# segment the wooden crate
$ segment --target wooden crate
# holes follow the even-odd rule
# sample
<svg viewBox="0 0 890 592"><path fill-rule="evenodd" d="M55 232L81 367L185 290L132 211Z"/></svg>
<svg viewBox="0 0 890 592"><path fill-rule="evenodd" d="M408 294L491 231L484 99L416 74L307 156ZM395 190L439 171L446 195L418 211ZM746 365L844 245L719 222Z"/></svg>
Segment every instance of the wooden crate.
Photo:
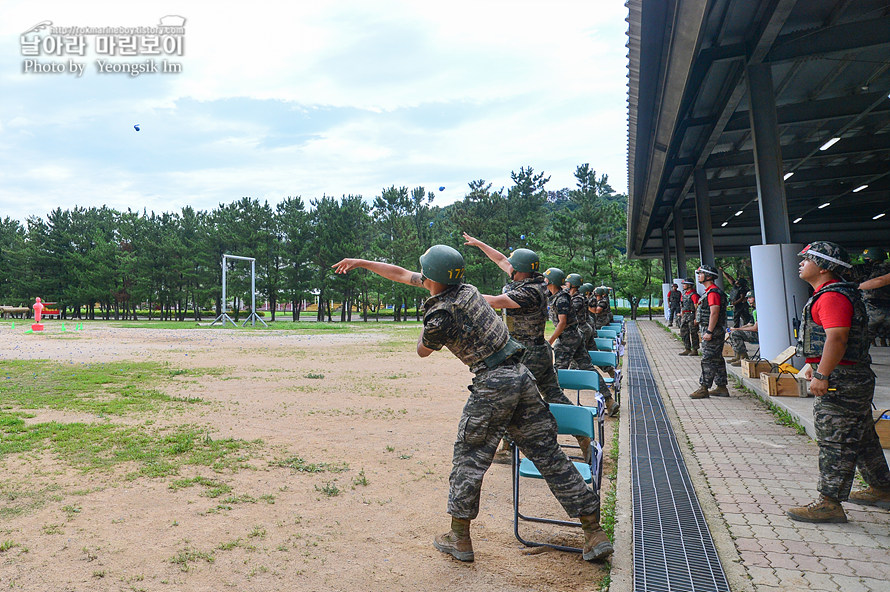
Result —
<svg viewBox="0 0 890 592"><path fill-rule="evenodd" d="M764 372L769 372L771 368L771 362L763 360L755 361L744 359L741 362L741 367L743 375L749 378L756 379Z"/></svg>
<svg viewBox="0 0 890 592"><path fill-rule="evenodd" d="M874 411L875 428L880 440L882 447L886 449L890 449L890 410Z"/></svg>
<svg viewBox="0 0 890 592"><path fill-rule="evenodd" d="M807 390L808 381L790 374L784 374L765 372L760 375L762 389L772 396L779 396L808 397Z"/></svg>
<svg viewBox="0 0 890 592"><path fill-rule="evenodd" d="M735 353L728 341L728 339L724 342L722 355L725 357L734 357Z"/></svg>

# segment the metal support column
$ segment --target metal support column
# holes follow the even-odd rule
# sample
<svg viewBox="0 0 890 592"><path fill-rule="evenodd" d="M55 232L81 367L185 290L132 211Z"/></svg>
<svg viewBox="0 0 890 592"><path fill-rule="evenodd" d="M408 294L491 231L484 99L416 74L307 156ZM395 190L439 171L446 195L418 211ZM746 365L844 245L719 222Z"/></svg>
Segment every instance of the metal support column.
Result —
<svg viewBox="0 0 890 592"><path fill-rule="evenodd" d="M686 261L685 240L684 230L682 216L682 211L678 205L673 211L674 227L674 238L677 257L677 266L678 276L682 278L687 278L689 274Z"/></svg>
<svg viewBox="0 0 890 592"><path fill-rule="evenodd" d="M751 65L747 66L748 96L750 104L749 116L752 135L762 239L762 244L782 244L791 242L790 226L783 178L784 174L776 112L774 91L770 63Z"/></svg>
<svg viewBox="0 0 890 592"><path fill-rule="evenodd" d="M673 273L670 254L669 232L666 225L662 230L663 260L663 274L665 283L670 284L673 279Z"/></svg>
<svg viewBox="0 0 890 592"><path fill-rule="evenodd" d="M709 196L707 178L705 170L701 168L697 168L694 172L694 185L699 241L700 259L703 264L715 265L715 261Z"/></svg>

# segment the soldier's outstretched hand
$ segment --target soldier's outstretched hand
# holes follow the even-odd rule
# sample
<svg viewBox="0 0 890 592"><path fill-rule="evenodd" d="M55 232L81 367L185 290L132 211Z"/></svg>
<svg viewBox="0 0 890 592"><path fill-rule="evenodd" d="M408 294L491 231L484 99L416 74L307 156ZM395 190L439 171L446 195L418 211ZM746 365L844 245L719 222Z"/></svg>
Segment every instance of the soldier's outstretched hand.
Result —
<svg viewBox="0 0 890 592"><path fill-rule="evenodd" d="M349 258L345 258L340 261L332 266L337 274L344 274L353 269L359 267L362 260L360 259Z"/></svg>
<svg viewBox="0 0 890 592"><path fill-rule="evenodd" d="M482 243L477 239L471 236L467 233L463 231L463 236L466 242L463 244L467 245L479 247Z"/></svg>

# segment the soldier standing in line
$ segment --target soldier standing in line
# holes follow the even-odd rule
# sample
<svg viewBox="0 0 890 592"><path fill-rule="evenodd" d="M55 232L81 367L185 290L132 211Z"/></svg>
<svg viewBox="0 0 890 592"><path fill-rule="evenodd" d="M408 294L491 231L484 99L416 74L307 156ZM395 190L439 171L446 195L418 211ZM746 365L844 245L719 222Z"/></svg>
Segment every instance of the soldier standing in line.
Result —
<svg viewBox="0 0 890 592"><path fill-rule="evenodd" d="M878 247L869 247L863 253L863 258L866 263L866 270L865 279L859 287L865 304L869 322L869 337L877 345L876 339L880 338L882 345L886 346L890 335L890 284L890 263L887 259L887 252ZM888 281L882 282L882 277Z"/></svg>
<svg viewBox="0 0 890 592"><path fill-rule="evenodd" d="M595 331L590 324L586 298L581 291L583 284L582 275L573 273L567 276L566 281L569 286L569 293L571 297L572 306L578 320L578 324L582 337L583 348L588 351L597 349L590 345L596 343L592 340L595 336Z"/></svg>
<svg viewBox="0 0 890 592"><path fill-rule="evenodd" d="M695 289L695 282L687 278L683 280L684 291L681 301L680 324L680 334L684 344L685 349L677 355L686 356L691 355L698 356L699 340L698 326L695 317L695 311L698 305L700 298Z"/></svg>
<svg viewBox="0 0 890 592"><path fill-rule="evenodd" d="M700 387L689 396L693 399L709 398L709 396L728 397L726 363L722 355L723 346L725 339L727 296L715 283L719 272L712 266L703 263L696 271L699 282L705 286L705 292L698 305L696 312L696 320L701 330L702 350ZM708 390L713 383L717 384L713 391Z"/></svg>
<svg viewBox="0 0 890 592"><path fill-rule="evenodd" d="M595 313L596 328L598 329L612 322L613 318L608 298L608 289L604 286L595 288L594 293L597 299L594 311Z"/></svg>
<svg viewBox="0 0 890 592"><path fill-rule="evenodd" d="M729 300L733 307L733 327L737 328L743 325L748 325L752 323L752 319L749 307L746 301L746 295L749 290L748 284L746 278L740 276L736 281L723 267L719 267L726 279L733 288L731 292Z"/></svg>
<svg viewBox="0 0 890 592"><path fill-rule="evenodd" d="M875 386L875 376L870 367L868 320L864 304L854 284L843 281L843 274L851 271L850 257L843 248L833 242L817 241L802 249L799 276L816 291L803 308L803 319L796 353L806 358L805 372L816 400L814 407L814 422L819 450L819 499L808 505L789 509L785 513L794 520L818 523L848 522L841 501L890 509L890 472L874 426L871 410ZM857 467L869 488L850 493Z"/></svg>
<svg viewBox="0 0 890 592"><path fill-rule="evenodd" d="M748 356L746 343L759 344L759 337L756 306L755 296L753 291L749 291L746 295L747 303L753 319L753 323L744 325L737 328L728 328L729 334L729 342L733 350L735 355L729 362L730 366L741 367L741 360L748 359Z"/></svg>
<svg viewBox="0 0 890 592"><path fill-rule="evenodd" d="M682 296L676 284L672 283L667 299L669 307L669 311L668 326L676 325L678 328L680 325L680 311Z"/></svg>
<svg viewBox="0 0 890 592"><path fill-rule="evenodd" d="M595 326L595 322L590 311L590 297L593 291L593 286L589 283L583 283L579 289L579 293L583 299L583 305L587 324L589 328L588 337L585 347L588 351L594 351L597 349L595 339L597 336L597 331Z"/></svg>
<svg viewBox="0 0 890 592"><path fill-rule="evenodd" d="M482 481L505 430L526 456L532 460L569 516L579 517L585 537L582 558L589 561L604 559L613 553L613 547L600 525L600 501L559 447L555 420L541 397L531 372L519 362L524 348L509 335L506 325L472 285L462 283L465 268L462 255L452 247L435 244L420 257L421 273L413 272L396 265L360 259L344 259L334 265L335 271L342 274L360 266L390 280L427 289L432 296L424 302L423 328L416 347L419 357L426 357L445 346L474 373L469 398L463 410L454 449L447 511L452 517L450 532L434 537L435 548L462 561L474 561L474 554L470 533L470 522L478 516Z"/></svg>
<svg viewBox="0 0 890 592"><path fill-rule="evenodd" d="M551 294L549 302L550 312L550 318L555 327L554 332L548 340L553 347L555 356L554 365L556 369L568 369L574 363L579 369L596 371L587 352L569 292L561 288L566 282L566 274L558 268L549 268L543 274L546 280L546 285Z"/></svg>
<svg viewBox="0 0 890 592"><path fill-rule="evenodd" d="M509 275L512 281L501 295L481 295L493 308L503 308L506 312L506 321L510 335L526 348L521 361L532 373L543 398L547 403L572 404L558 384L558 377L553 364L553 351L544 334L547 319L548 293L544 278L540 271L539 257L534 251L523 248L514 250L509 258L484 242L463 232L466 245L476 246ZM505 439L500 450L496 453L493 462L500 464L510 464L512 460L510 442ZM585 462L589 462L591 451L590 438L578 435L577 439Z"/></svg>

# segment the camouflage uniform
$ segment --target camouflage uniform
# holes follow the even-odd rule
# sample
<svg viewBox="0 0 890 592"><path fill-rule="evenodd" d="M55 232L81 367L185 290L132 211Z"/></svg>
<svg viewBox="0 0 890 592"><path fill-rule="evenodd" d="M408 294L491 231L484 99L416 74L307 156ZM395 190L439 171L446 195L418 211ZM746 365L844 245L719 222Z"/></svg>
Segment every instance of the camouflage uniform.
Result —
<svg viewBox="0 0 890 592"><path fill-rule="evenodd" d="M596 323L596 328L600 328L612 322L613 318L607 295L597 300L595 307L601 307L602 311L594 315Z"/></svg>
<svg viewBox="0 0 890 592"><path fill-rule="evenodd" d="M711 387L712 383L718 386L727 386L727 379L726 364L722 352L725 339L727 296L716 284L710 287L700 299L696 314L696 320L702 332L708 328L710 313L710 307L708 303L708 294L715 291L720 297L721 301L718 319L709 340L701 340L701 351L702 357L701 361L702 373L700 380L700 384L707 388Z"/></svg>
<svg viewBox="0 0 890 592"><path fill-rule="evenodd" d="M675 285L672 286L668 293L669 312L668 325L671 326L675 325L679 326L680 322L680 316L682 293L678 290L674 290Z"/></svg>
<svg viewBox="0 0 890 592"><path fill-rule="evenodd" d="M506 325L472 285L458 284L425 301L423 345L434 350L446 347L475 373L470 388L471 394L463 410L454 447L453 466L450 478L448 511L454 518L472 520L478 515L482 481L505 431L510 435L523 453L539 467L551 490L571 517L597 515L600 503L598 495L587 487L583 479L559 447L556 438L556 423L539 393L532 373L518 361L521 348L515 340L510 339ZM512 344L520 348L499 362L495 360L506 352L513 351Z"/></svg>
<svg viewBox="0 0 890 592"><path fill-rule="evenodd" d="M559 369L568 369L574 363L579 369L588 370L595 370L585 347L584 339L578 325L578 320L572 305L571 297L567 291L562 290L550 297L550 317L555 326L559 321L558 316L563 313L567 318L567 325L554 344L554 351L555 357L554 366Z"/></svg>
<svg viewBox="0 0 890 592"><path fill-rule="evenodd" d="M873 290L865 290L861 292L865 305L868 318L868 331L871 339L878 337L886 339L890 337L890 285ZM861 281L885 275L890 273L890 262L882 262L867 266L865 276Z"/></svg>
<svg viewBox="0 0 890 592"><path fill-rule="evenodd" d="M747 355L747 347L744 343L759 344L759 334L757 331L741 330L733 330L729 335L729 342L733 350L737 354Z"/></svg>
<svg viewBox="0 0 890 592"><path fill-rule="evenodd" d="M521 361L531 372L545 401L549 403L572 404L558 384L558 379L553 363L553 349L544 337L544 331L547 319L548 293L543 276L537 275L530 278L513 282L506 287L504 293L512 299L520 308L506 308L507 324L511 336L522 344L526 349Z"/></svg>
<svg viewBox="0 0 890 592"><path fill-rule="evenodd" d="M695 306L692 295L698 293L693 290L684 292L681 302L680 334L686 350L695 351L699 350L699 339L698 326L695 319Z"/></svg>
<svg viewBox="0 0 890 592"><path fill-rule="evenodd" d="M596 347L594 339L597 335L596 330L589 322L589 314L587 304L587 300L584 295L577 293L571 296L571 300L572 306L578 320L579 329L582 335L582 340L585 351L596 350Z"/></svg>
<svg viewBox="0 0 890 592"><path fill-rule="evenodd" d="M838 364L828 377L829 392L817 398L814 407L814 422L819 448L819 477L818 491L823 495L839 501L848 500L856 468L858 468L867 484L874 487L890 488L890 472L874 426L871 409L875 385L875 376L870 367L868 320L863 302L853 284L838 282L825 285L810 298L803 309L803 320L796 353L809 359L821 357L826 337L825 329L813 321L812 308L815 301L828 291L840 292L853 303L853 317L843 360L853 364ZM810 363L814 370L819 365Z"/></svg>

